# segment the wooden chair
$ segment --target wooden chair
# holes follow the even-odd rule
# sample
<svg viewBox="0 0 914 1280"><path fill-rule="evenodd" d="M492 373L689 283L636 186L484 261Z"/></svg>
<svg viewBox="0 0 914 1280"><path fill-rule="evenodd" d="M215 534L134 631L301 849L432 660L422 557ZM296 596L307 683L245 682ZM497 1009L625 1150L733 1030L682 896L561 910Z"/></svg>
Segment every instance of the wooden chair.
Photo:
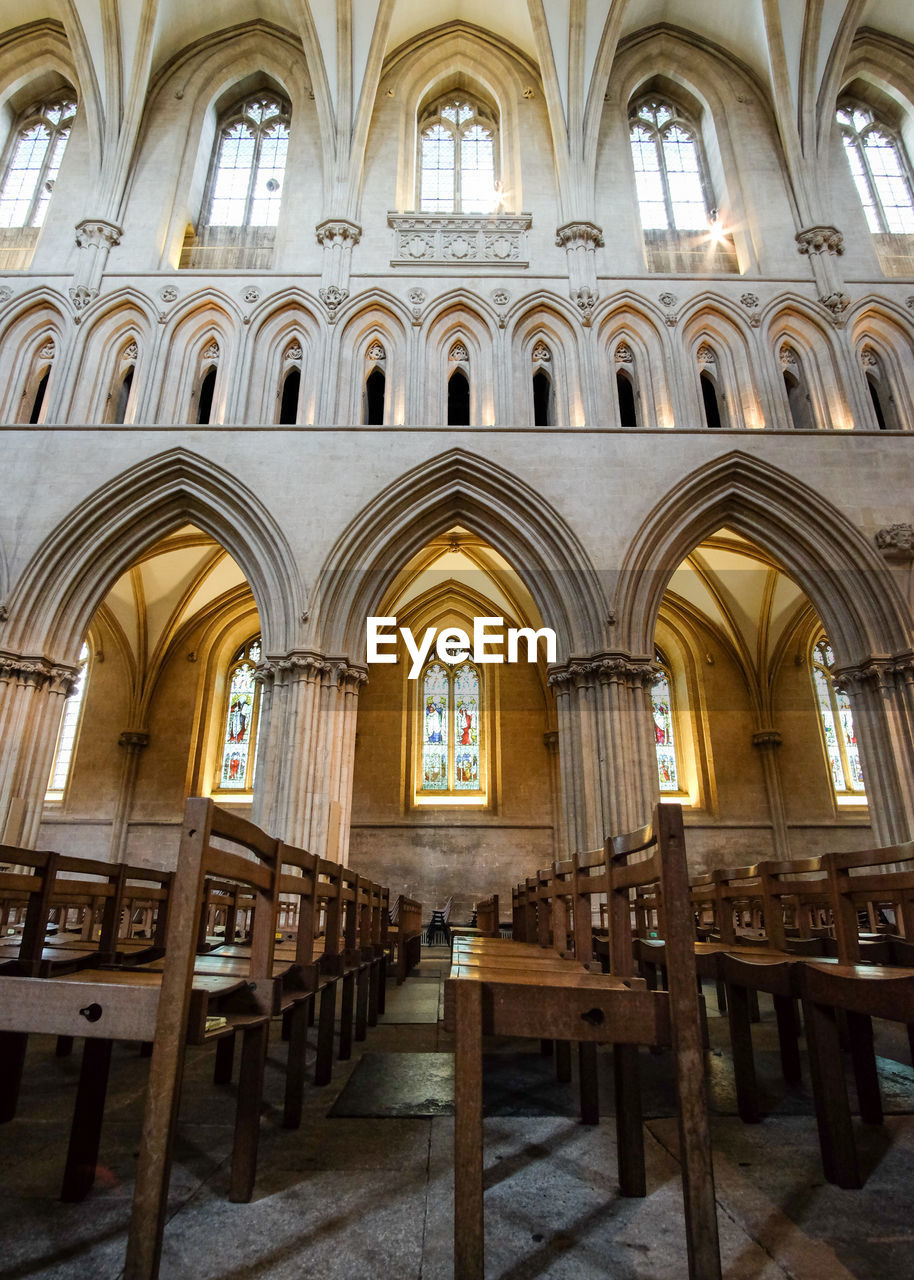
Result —
<svg viewBox="0 0 914 1280"><path fill-rule="evenodd" d="M637 1085L637 1045L646 1044L672 1045L677 1085L689 1273L693 1280L714 1280L721 1275L704 1080L704 1069L681 809L674 805L656 809L653 824L639 832L607 841L605 875L609 903L612 973L592 973L583 964L520 943L486 939L458 939L447 989L447 1020L456 1032L455 1093L455 1280L481 1280L484 1274L482 1055L484 1034L613 1043L615 1058L620 1187L623 1195L645 1194L640 1102ZM650 992L636 976L631 940L631 893L640 885L656 885L663 900L669 957L670 992Z"/></svg>

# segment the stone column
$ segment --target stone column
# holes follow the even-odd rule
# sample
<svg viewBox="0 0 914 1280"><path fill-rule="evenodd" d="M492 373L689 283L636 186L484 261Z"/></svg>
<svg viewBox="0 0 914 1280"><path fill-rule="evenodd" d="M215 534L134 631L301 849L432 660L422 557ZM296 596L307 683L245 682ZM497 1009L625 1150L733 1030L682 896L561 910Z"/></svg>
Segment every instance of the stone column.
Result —
<svg viewBox="0 0 914 1280"><path fill-rule="evenodd" d="M589 221L573 221L562 225L556 231L556 246L565 248L568 262L570 296L580 310L583 324L589 325L592 313L598 299L595 250L604 245L602 229Z"/></svg>
<svg viewBox="0 0 914 1280"><path fill-rule="evenodd" d="M315 228L318 243L323 247L322 279L319 294L327 309L330 323L335 322L337 310L349 295L352 249L360 240L362 229L359 225L345 218L326 219Z"/></svg>
<svg viewBox="0 0 914 1280"><path fill-rule="evenodd" d="M835 674L836 682L850 699L855 730L859 745L874 842L881 845L907 841L914 835L914 655L910 652L889 659L873 658L857 666L839 669Z"/></svg>
<svg viewBox="0 0 914 1280"><path fill-rule="evenodd" d="M127 841L130 814L132 809L139 763L142 753L149 743L149 733L143 730L129 729L121 732L117 744L124 748L121 776L112 823L110 850L111 861L118 863L127 861Z"/></svg>
<svg viewBox="0 0 914 1280"><path fill-rule="evenodd" d="M652 719L647 691L657 674L650 661L620 654L602 653L585 660L575 659L550 675L558 710L563 833L567 852L591 850L600 846L606 836L632 830L648 822L659 790L651 734Z"/></svg>
<svg viewBox="0 0 914 1280"><path fill-rule="evenodd" d="M795 237L800 255L808 256L819 296L819 300L831 313L835 324L843 325L843 314L851 301L844 291L844 281L836 260L844 251L843 235L837 228L830 226L812 226L799 231Z"/></svg>
<svg viewBox="0 0 914 1280"><path fill-rule="evenodd" d="M787 860L791 857L783 789L778 757L778 750L782 744L782 734L773 728L765 728L752 734L752 744L760 754L772 827L773 854L778 860Z"/></svg>
<svg viewBox="0 0 914 1280"><path fill-rule="evenodd" d="M0 652L0 742L4 743L0 757L0 838L5 842L33 848L37 839L64 703L78 677L78 668L50 662L43 657L28 657Z"/></svg>
<svg viewBox="0 0 914 1280"><path fill-rule="evenodd" d="M76 244L82 252L79 256L73 285L68 291L76 311L80 312L87 307L98 294L110 250L121 242L122 228L104 219L91 218L82 220L75 228Z"/></svg>
<svg viewBox="0 0 914 1280"><path fill-rule="evenodd" d="M275 835L323 856L329 847L345 857L348 841L358 691L368 674L343 658L330 659L314 651L295 651L281 658L270 658L257 669L262 691L253 820Z"/></svg>

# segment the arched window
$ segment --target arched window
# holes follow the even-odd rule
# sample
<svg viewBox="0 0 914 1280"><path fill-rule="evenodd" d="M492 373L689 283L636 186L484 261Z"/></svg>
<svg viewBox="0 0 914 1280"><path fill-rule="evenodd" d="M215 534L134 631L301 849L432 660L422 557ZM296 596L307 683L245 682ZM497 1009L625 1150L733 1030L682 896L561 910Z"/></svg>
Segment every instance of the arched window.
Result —
<svg viewBox="0 0 914 1280"><path fill-rule="evenodd" d="M7 228L18 227L40 227L43 223L58 174L77 108L75 100L69 95L33 106L14 127L0 186L0 226Z"/></svg>
<svg viewBox="0 0 914 1280"><path fill-rule="evenodd" d="M247 226L276 227L279 218L288 144L291 108L283 98L269 94L259 94L238 104L220 124L210 177L203 222L210 226Z"/></svg>
<svg viewBox="0 0 914 1280"><path fill-rule="evenodd" d="M877 119L871 109L859 103L847 102L838 107L837 118L851 171L871 233L914 234L914 194L912 187L910 166L901 141L893 129Z"/></svg>
<svg viewBox="0 0 914 1280"><path fill-rule="evenodd" d="M877 425L880 430L899 430L899 423L895 408L895 400L885 376L882 361L872 347L865 347L861 353L861 361L866 382Z"/></svg>
<svg viewBox="0 0 914 1280"><path fill-rule="evenodd" d="M221 719L222 729L221 758L214 790L233 792L249 792L253 789L257 723L259 704L260 687L254 678L256 666L260 660L262 651L261 639L258 635L242 645L233 657L226 674L224 711Z"/></svg>
<svg viewBox="0 0 914 1280"><path fill-rule="evenodd" d="M707 198L708 187L697 129L672 102L649 96L634 105L630 115L630 135L641 221L643 230L669 230L690 231L708 228L711 201Z"/></svg>
<svg viewBox="0 0 914 1280"><path fill-rule="evenodd" d="M293 367L287 371L283 380L280 406L279 425L296 425L301 385L301 374L298 368Z"/></svg>
<svg viewBox="0 0 914 1280"><path fill-rule="evenodd" d="M785 343L780 349L780 361L791 421L794 428L800 430L814 429L815 424L812 417L810 401L800 358L792 347Z"/></svg>
<svg viewBox="0 0 914 1280"><path fill-rule="evenodd" d="M485 214L495 212L500 202L498 177L497 121L492 111L466 94L448 94L428 106L421 116L419 126L419 209L424 212Z"/></svg>
<svg viewBox="0 0 914 1280"><path fill-rule="evenodd" d="M64 705L53 764L45 799L52 802L61 802L64 797L76 744L77 735L88 676L89 656L89 645L84 642L78 660L78 674Z"/></svg>
<svg viewBox="0 0 914 1280"><path fill-rule="evenodd" d="M672 680L667 659L658 649L654 658L660 669L651 691L651 701L653 717L660 794L682 794L682 787L679 778L673 720L672 693Z"/></svg>
<svg viewBox="0 0 914 1280"><path fill-rule="evenodd" d="M614 358L616 374L616 387L620 425L624 428L633 428L639 426L634 378L634 355L630 345L621 341L616 348Z"/></svg>
<svg viewBox="0 0 914 1280"><path fill-rule="evenodd" d="M548 344L542 339L538 339L534 345L532 351L533 374L532 383L534 418L534 425L538 427L546 427L555 425L555 399L554 386L551 373L552 354Z"/></svg>
<svg viewBox="0 0 914 1280"><path fill-rule="evenodd" d="M378 338L370 343L367 352L367 372L364 383L362 420L365 425L383 425L385 420L386 394L386 349Z"/></svg>
<svg viewBox="0 0 914 1280"><path fill-rule="evenodd" d="M191 400L190 413L190 420L199 425L209 425L212 420L218 374L218 368L221 352L218 342L213 338L206 345L199 356L200 366Z"/></svg>
<svg viewBox="0 0 914 1280"><path fill-rule="evenodd" d="M448 363L449 367L447 389L447 426L465 426L470 424L470 393L469 370L469 353L463 341L457 341L453 345L449 354Z"/></svg>
<svg viewBox="0 0 914 1280"><path fill-rule="evenodd" d="M812 659L813 679L823 732L826 757L836 801L840 804L866 804L864 783L850 703L847 695L836 686L832 673L834 665L834 654L827 639L822 637L814 645Z"/></svg>
<svg viewBox="0 0 914 1280"><path fill-rule="evenodd" d="M113 424L123 424L133 419L134 406L133 401L133 391L135 379L135 368L139 353L137 342L132 339L122 348L115 365L111 386L107 401L106 422Z"/></svg>
<svg viewBox="0 0 914 1280"><path fill-rule="evenodd" d="M717 360L713 349L704 342L699 348L697 355L700 388L701 392L706 426L710 429L720 429L726 425L717 386Z"/></svg>
<svg viewBox="0 0 914 1280"><path fill-rule="evenodd" d="M419 702L418 764L416 794L418 800L433 798L436 803L482 802L486 797L481 684L479 670L468 660L451 669L435 659L426 666L418 682Z"/></svg>
<svg viewBox="0 0 914 1280"><path fill-rule="evenodd" d="M23 392L21 403L19 421L35 425L41 424L45 421L48 405L48 394L51 374L56 353L56 343L52 337L48 337L35 352Z"/></svg>

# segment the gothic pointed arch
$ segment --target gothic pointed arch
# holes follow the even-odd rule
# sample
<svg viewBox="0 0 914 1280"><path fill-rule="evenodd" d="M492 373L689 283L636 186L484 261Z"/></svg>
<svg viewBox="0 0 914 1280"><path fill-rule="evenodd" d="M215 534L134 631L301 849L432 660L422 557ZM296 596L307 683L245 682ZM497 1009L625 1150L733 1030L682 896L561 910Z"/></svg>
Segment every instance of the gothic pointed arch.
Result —
<svg viewBox="0 0 914 1280"><path fill-rule="evenodd" d="M864 661L876 654L904 653L910 649L911 619L909 610L876 551L846 517L805 484L776 467L735 450L687 476L653 508L629 546L620 574L621 592L617 605L618 637L632 653L652 653L654 631L661 599L672 572L693 547L725 525L772 553L806 593L822 619L841 664Z"/></svg>
<svg viewBox="0 0 914 1280"><path fill-rule="evenodd" d="M524 481L490 461L458 449L440 455L403 474L362 510L329 552L315 590L314 642L324 651L361 658L365 651L365 619L375 613L393 575L431 539L459 523L486 538L523 578L547 626L556 630L559 662L575 652L591 652L600 646L606 606L600 582L583 544L557 511Z"/></svg>
<svg viewBox="0 0 914 1280"><path fill-rule="evenodd" d="M276 520L260 499L233 474L181 448L147 459L98 488L68 514L36 550L9 597L10 622L5 639L6 648L22 653L46 653L58 661L75 661L92 614L118 576L150 545L185 524L194 524L220 542L244 572L258 606L266 648L282 652L290 648L303 606L303 589L292 551Z"/></svg>

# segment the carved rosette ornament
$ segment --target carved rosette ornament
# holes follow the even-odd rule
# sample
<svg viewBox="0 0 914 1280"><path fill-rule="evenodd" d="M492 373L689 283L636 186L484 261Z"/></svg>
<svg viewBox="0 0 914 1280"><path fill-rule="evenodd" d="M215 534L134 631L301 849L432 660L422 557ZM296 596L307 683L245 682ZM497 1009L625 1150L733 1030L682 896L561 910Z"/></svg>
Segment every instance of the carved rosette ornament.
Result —
<svg viewBox="0 0 914 1280"><path fill-rule="evenodd" d="M0 306L11 300L13 296L13 290L7 286L0 286Z"/></svg>
<svg viewBox="0 0 914 1280"><path fill-rule="evenodd" d="M886 559L891 561L908 562L914 559L914 527L909 523L897 523L877 531L875 537L876 545Z"/></svg>

